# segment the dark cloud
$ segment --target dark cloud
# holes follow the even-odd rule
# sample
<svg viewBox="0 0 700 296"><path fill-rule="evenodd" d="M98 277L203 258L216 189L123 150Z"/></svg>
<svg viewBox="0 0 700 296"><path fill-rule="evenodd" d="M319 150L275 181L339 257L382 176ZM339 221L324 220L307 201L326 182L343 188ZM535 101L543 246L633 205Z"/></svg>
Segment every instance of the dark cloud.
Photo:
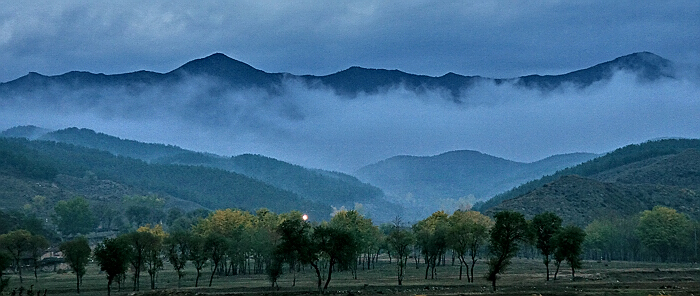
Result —
<svg viewBox="0 0 700 296"><path fill-rule="evenodd" d="M114 73L145 69L162 72L169 71L189 60L217 52L222 52L269 72L288 72L296 74L328 74L355 65L378 68L398 69L418 74L441 75L450 71L462 74L507 77L536 73L543 74L564 73L633 52L650 51L678 62L689 60L695 63L700 62L700 3L693 0L665 2L653 1L470 1L387 1L354 1L342 2L296 1L292 3L281 1L128 1L110 2L54 1L5 3L0 16L0 61L3 65L0 81L8 81L32 71L48 74L58 74L73 70Z"/></svg>

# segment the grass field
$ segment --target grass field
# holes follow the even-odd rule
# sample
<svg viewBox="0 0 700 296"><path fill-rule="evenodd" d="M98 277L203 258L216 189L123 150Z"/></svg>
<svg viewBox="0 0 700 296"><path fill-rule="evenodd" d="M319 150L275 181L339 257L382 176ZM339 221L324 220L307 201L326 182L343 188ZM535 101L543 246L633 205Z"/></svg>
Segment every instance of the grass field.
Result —
<svg viewBox="0 0 700 296"><path fill-rule="evenodd" d="M376 269L358 271L358 280L353 279L350 272L334 272L327 293L339 295L552 295L700 295L700 266L687 263L683 264L632 262L606 262L584 261L584 268L576 272L576 279L572 282L570 271L563 266L557 281L546 281L544 266L539 259L515 259L511 268L497 281L498 291L493 294L490 284L483 277L486 271L485 261L479 262L475 269L476 283L468 283L465 276L463 280L458 280L459 266L450 266L450 260L443 266L437 267L437 279L424 280L425 265L421 264L417 270L412 263L402 286L398 286L395 274L396 266L385 260L379 262ZM204 271L198 288L194 288L195 269L188 269L181 288L177 288L177 276L166 262L166 268L159 273L156 290L150 290L150 283L147 273L142 273L139 295L264 295L315 294L315 274L308 268L297 274L296 287L292 287L292 274L286 272L278 281L279 289L271 288L266 275L215 276L212 287L208 287L209 268ZM76 295L76 279L73 273L40 272L36 282L31 271L26 269L23 273L24 282L20 284L18 276L11 274L10 286L3 294L11 296L11 291L21 285L27 288L32 284L34 291L47 289L47 295ZM106 278L95 265L90 265L83 281L80 295L106 295ZM129 277L120 292L113 284L113 295L133 295L131 279Z"/></svg>

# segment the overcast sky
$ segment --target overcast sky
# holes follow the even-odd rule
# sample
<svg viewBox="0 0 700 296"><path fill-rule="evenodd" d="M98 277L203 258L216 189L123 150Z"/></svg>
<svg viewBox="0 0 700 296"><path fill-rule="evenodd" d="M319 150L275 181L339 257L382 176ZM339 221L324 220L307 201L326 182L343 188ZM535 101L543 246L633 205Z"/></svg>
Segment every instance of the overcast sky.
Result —
<svg viewBox="0 0 700 296"><path fill-rule="evenodd" d="M700 59L700 0L652 1L595 0L567 1L305 1L170 1L51 1L3 1L0 18L0 82L13 80L32 71L50 76L76 70L111 74L141 70L167 72L193 59L219 51L267 72L324 75L333 73L354 65L371 68L397 69L412 73L439 76L448 72L491 77L511 77L530 74L554 74L572 71L634 52L649 51L674 61L698 63Z"/></svg>

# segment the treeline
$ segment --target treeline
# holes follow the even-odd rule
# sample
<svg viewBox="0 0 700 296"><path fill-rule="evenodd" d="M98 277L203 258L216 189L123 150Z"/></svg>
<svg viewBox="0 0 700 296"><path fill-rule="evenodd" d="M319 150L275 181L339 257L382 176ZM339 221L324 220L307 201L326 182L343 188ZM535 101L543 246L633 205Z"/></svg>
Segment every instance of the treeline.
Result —
<svg viewBox="0 0 700 296"><path fill-rule="evenodd" d="M102 241L91 251L86 237L72 235L73 239L55 243L64 254L64 258L76 275L76 289L80 289L80 282L91 257L106 274L109 292L116 281L120 289L131 277L133 290L140 290L141 271L147 272L151 290L157 287L158 274L168 263L177 272L179 286L185 267L190 266L197 270L194 286L199 286L201 278L206 272L209 287L218 278L243 274L266 274L273 288L283 273L290 273L295 286L297 272L303 267L309 268L317 276L316 288L321 291L328 289L334 272L345 271L357 278L359 269L374 269L382 253L396 266L396 281L402 286L406 270L413 263L417 269L422 264L425 269L425 279L437 277L436 269L447 264L448 258L460 265L459 280L465 273L467 282L475 282L474 266L484 263L488 270L486 276L495 291L497 280L508 268L513 258L519 255L531 257L536 254L542 258L547 281L552 276L556 281L564 262L575 280L575 270L582 268L582 259L681 261L691 261L697 259L696 222L670 208L658 206L631 218L594 221L584 229L574 226L563 226L561 218L550 212L541 213L527 221L521 213L509 211L497 212L492 219L475 211L457 211L450 215L440 211L412 225L405 225L398 217L393 223L378 225L355 211L338 211L329 222L309 222L306 215L296 211L279 214L263 209L252 212L236 209L228 209L211 212L195 211L187 213L174 209L168 212L162 223L153 224L151 220L131 221L132 229ZM0 271L13 270L22 282L22 269L28 265L35 271L41 266L38 260L52 241L46 238L28 217L17 217L12 220L0 220L3 232L0 236ZM87 206L84 199L76 198L56 206L57 217L67 209L79 211ZM84 233L90 229L68 229L58 217L57 226L66 233ZM145 197L129 197L140 201L159 202ZM8 278L0 274L1 283L6 287ZM83 220L76 212L65 216Z"/></svg>

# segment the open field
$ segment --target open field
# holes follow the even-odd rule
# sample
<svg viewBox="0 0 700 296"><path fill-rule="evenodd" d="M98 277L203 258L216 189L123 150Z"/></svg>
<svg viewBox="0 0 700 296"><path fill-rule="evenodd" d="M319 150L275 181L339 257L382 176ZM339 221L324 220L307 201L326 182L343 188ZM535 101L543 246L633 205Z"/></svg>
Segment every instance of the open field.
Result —
<svg viewBox="0 0 700 296"><path fill-rule="evenodd" d="M334 272L327 293L341 295L541 295L700 295L700 265L686 264L634 262L607 262L584 261L584 268L576 272L576 280L572 281L569 269L561 270L557 281L546 282L544 266L539 259L516 259L511 269L499 279L497 293L491 292L491 285L483 277L486 271L485 261L479 262L475 269L476 283L467 283L466 276L460 282L458 278L459 266L450 266L450 260L443 266L437 267L437 279L424 279L425 271L423 263L416 270L414 264L410 265L403 286L397 286L394 265L382 260L374 270L358 270L358 279L354 281L350 272ZM209 278L208 269L201 275L199 288L194 288L195 271L188 269L181 288L177 289L177 278L173 270L166 263L166 269L159 273L156 291L151 290L148 275L142 272L140 292L136 295L264 295L315 294L315 274L308 268L297 275L296 287L291 287L293 278L291 273L286 273L279 279L279 289L271 288L265 275L215 276L212 287L207 287ZM75 295L75 277L73 273L40 272L36 283L30 269L23 272L24 288L34 284L34 291L47 289L47 295ZM83 281L80 295L106 295L106 278L95 265L90 265ZM113 295L132 295L132 283L129 278L120 291L113 284ZM20 286L18 275L12 275L9 289L4 293L11 296L11 291Z"/></svg>

